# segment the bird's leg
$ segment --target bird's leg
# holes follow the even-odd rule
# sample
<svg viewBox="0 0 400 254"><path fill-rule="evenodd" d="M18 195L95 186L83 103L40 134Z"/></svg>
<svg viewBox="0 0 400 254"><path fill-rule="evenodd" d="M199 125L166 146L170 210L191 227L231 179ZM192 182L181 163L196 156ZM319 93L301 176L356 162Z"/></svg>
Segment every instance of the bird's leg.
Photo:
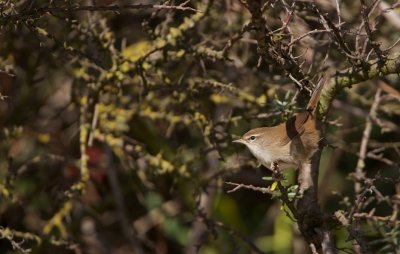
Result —
<svg viewBox="0 0 400 254"><path fill-rule="evenodd" d="M284 179L283 175L281 171L277 162L273 162L272 164L271 162L272 175L272 179L275 181L280 181Z"/></svg>

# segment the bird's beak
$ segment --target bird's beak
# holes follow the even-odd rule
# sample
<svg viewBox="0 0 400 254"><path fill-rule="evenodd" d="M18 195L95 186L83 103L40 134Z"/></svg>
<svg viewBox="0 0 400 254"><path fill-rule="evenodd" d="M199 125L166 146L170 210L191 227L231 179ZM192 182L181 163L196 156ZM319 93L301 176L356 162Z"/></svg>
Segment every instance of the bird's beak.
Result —
<svg viewBox="0 0 400 254"><path fill-rule="evenodd" d="M234 143L239 143L244 144L244 140L242 138L232 141Z"/></svg>

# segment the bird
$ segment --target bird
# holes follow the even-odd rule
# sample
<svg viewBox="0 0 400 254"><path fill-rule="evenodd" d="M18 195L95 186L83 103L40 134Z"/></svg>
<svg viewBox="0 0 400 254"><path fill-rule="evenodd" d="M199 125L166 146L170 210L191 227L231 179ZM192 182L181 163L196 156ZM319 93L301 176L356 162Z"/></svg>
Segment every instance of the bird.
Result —
<svg viewBox="0 0 400 254"><path fill-rule="evenodd" d="M232 142L237 143L244 144L259 162L268 169L273 170L277 163L280 169L294 168L299 168L306 164L310 164L310 160L313 155L318 149L321 138L321 134L316 125L316 121L315 112L318 104L322 89L329 77L325 75L318 83L312 94L305 110L296 114L284 122L278 125L270 127L264 127L252 129L247 132L238 139Z"/></svg>

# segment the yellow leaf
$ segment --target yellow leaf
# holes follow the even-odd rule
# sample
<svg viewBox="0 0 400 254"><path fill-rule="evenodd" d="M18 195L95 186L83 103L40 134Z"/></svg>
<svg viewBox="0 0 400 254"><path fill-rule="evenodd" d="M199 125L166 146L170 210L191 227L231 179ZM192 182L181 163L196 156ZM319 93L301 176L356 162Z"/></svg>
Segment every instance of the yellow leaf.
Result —
<svg viewBox="0 0 400 254"><path fill-rule="evenodd" d="M124 62L123 64L122 62L121 68L120 68L122 72L128 72L130 70L130 66L128 62Z"/></svg>
<svg viewBox="0 0 400 254"><path fill-rule="evenodd" d="M48 143L50 140L51 139L49 134L45 133L41 133L43 134L38 134L37 138L39 142L44 143Z"/></svg>
<svg viewBox="0 0 400 254"><path fill-rule="evenodd" d="M171 36L175 38L182 35L182 31L177 28L173 27L171 27L169 32Z"/></svg>
<svg viewBox="0 0 400 254"><path fill-rule="evenodd" d="M36 27L37 32L42 35L45 36L49 35L48 34L48 33L45 29L38 27Z"/></svg>
<svg viewBox="0 0 400 254"><path fill-rule="evenodd" d="M267 101L267 97L265 95L261 95L261 96L256 99L258 100L256 100L259 105L265 105Z"/></svg>
<svg viewBox="0 0 400 254"><path fill-rule="evenodd" d="M185 54L185 50L182 49L178 51L177 50L176 55L177 57L181 57Z"/></svg>
<svg viewBox="0 0 400 254"><path fill-rule="evenodd" d="M130 45L123 50L122 55L127 59L133 62L137 61L140 58L144 56L149 52L152 47L151 46L151 42L143 40L145 41L140 41L136 43Z"/></svg>
<svg viewBox="0 0 400 254"><path fill-rule="evenodd" d="M270 188L271 191L274 191L276 188L278 184L278 182L276 181L274 182L273 182Z"/></svg>
<svg viewBox="0 0 400 254"><path fill-rule="evenodd" d="M223 103L227 103L229 102L229 98L226 96L217 94L213 94L211 95L211 99L214 103L218 104Z"/></svg>

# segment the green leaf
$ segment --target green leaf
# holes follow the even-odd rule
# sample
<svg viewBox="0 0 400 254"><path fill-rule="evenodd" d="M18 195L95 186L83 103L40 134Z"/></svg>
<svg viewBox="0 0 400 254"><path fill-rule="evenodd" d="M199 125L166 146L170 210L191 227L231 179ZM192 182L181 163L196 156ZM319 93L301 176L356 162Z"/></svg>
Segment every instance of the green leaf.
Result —
<svg viewBox="0 0 400 254"><path fill-rule="evenodd" d="M273 181L273 180L272 176L265 176L261 178L263 179L261 180L269 181Z"/></svg>

